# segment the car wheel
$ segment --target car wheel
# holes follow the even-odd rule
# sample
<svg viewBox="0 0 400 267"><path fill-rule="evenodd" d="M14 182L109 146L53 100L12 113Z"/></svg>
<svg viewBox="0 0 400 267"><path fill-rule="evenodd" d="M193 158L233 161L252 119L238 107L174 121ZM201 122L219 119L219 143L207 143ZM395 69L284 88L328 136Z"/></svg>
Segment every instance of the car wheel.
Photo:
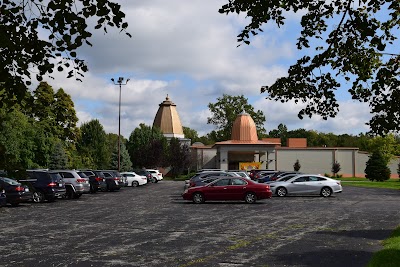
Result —
<svg viewBox="0 0 400 267"><path fill-rule="evenodd" d="M279 187L276 191L277 196L282 197L286 196L287 194L287 192L286 188L283 187Z"/></svg>
<svg viewBox="0 0 400 267"><path fill-rule="evenodd" d="M245 199L246 203L251 204L255 203L257 199L256 195L254 193L250 192L246 194Z"/></svg>
<svg viewBox="0 0 400 267"><path fill-rule="evenodd" d="M33 202L37 203L41 203L44 202L45 198L43 193L38 191L34 191L36 192L33 192Z"/></svg>
<svg viewBox="0 0 400 267"><path fill-rule="evenodd" d="M204 203L204 197L202 193L196 192L198 193L194 193L193 196L193 201L194 203L199 204Z"/></svg>
<svg viewBox="0 0 400 267"><path fill-rule="evenodd" d="M332 195L332 191L329 187L325 187L321 189L321 196L326 197L328 197Z"/></svg>
<svg viewBox="0 0 400 267"><path fill-rule="evenodd" d="M96 193L97 191L91 183L90 188L90 193Z"/></svg>
<svg viewBox="0 0 400 267"><path fill-rule="evenodd" d="M158 183L158 179L157 178L153 178L154 182L154 183Z"/></svg>
<svg viewBox="0 0 400 267"><path fill-rule="evenodd" d="M72 199L74 197L74 193L73 189L69 186L67 187L66 188L65 198L67 199Z"/></svg>
<svg viewBox="0 0 400 267"><path fill-rule="evenodd" d="M138 187L139 185L140 184L136 181L133 181L131 185L133 186L131 187Z"/></svg>

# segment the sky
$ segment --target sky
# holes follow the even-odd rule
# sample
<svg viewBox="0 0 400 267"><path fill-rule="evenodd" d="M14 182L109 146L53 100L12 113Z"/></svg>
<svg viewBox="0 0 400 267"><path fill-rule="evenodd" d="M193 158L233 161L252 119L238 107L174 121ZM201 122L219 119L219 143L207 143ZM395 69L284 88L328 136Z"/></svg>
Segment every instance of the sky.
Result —
<svg viewBox="0 0 400 267"><path fill-rule="evenodd" d="M370 130L365 124L371 117L367 104L353 101L345 89L338 91L340 110L336 118L325 121L317 116L300 120L297 115L303 105L292 102L281 103L265 99L266 95L260 93L261 86L270 85L278 78L287 74L287 70L300 56L295 44L300 32L300 14L288 14L286 23L281 29L272 24L263 27L264 32L251 39L251 44L237 47L236 37L248 21L243 15L229 15L221 14L217 11L228 0L145 0L114 0L122 5L122 10L126 15L126 20L129 24L128 31L132 35L132 39L115 29L109 28L106 35L102 30L92 31L92 47L84 46L78 50L78 56L86 61L89 69L82 82L66 78L67 72L53 74L55 79L47 79L48 83L56 90L62 88L72 97L79 120L78 126L93 119L98 119L107 133L118 133L119 86L112 83L111 78L123 77L131 80L125 85L121 86L121 133L126 139L141 122L151 126L161 102L168 96L176 104L182 125L194 129L202 136L215 129L214 125L207 124L207 118L212 115L208 109L207 104L217 102L217 98L225 94L234 96L243 95L256 110L261 110L266 117L265 128L267 132L277 128L280 123L286 124L288 130L305 129L328 133L356 135Z"/></svg>

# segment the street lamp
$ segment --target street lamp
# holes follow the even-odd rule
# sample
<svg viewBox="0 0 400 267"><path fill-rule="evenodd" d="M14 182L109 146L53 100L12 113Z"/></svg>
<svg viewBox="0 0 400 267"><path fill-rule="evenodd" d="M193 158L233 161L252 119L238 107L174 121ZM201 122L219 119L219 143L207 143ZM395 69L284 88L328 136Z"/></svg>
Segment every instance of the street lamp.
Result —
<svg viewBox="0 0 400 267"><path fill-rule="evenodd" d="M111 78L111 80L115 85L119 85L119 113L118 124L119 122L118 131L118 172L120 172L120 146L121 148L120 141L120 122L121 104L121 89L122 85L127 85L130 79L127 79L125 83L124 82L124 77L119 77L117 82L115 82L114 78Z"/></svg>

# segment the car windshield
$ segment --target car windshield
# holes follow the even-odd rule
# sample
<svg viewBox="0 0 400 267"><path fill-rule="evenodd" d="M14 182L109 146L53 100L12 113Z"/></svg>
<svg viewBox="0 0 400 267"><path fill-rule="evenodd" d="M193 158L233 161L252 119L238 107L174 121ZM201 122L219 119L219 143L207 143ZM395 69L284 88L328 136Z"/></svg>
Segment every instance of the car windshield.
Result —
<svg viewBox="0 0 400 267"><path fill-rule="evenodd" d="M20 184L16 181L12 179L8 178L1 178L2 180L8 184L13 185L18 185Z"/></svg>
<svg viewBox="0 0 400 267"><path fill-rule="evenodd" d="M80 177L83 178L88 178L88 176L83 172L77 172Z"/></svg>
<svg viewBox="0 0 400 267"><path fill-rule="evenodd" d="M278 179L277 181L286 181L294 177L296 175L288 175L290 176L286 176Z"/></svg>
<svg viewBox="0 0 400 267"><path fill-rule="evenodd" d="M61 178L60 174L56 173L49 173L49 176L52 178L50 179L54 181L58 181L62 180L62 176Z"/></svg>

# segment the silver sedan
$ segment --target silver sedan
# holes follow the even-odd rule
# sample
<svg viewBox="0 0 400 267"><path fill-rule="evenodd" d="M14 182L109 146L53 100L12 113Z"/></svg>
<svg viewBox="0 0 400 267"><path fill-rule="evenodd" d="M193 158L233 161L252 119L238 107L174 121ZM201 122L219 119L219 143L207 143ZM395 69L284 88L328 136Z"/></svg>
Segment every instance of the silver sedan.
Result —
<svg viewBox="0 0 400 267"><path fill-rule="evenodd" d="M332 195L332 193L338 193L342 192L341 182L337 180L326 177L321 175L307 174L302 174L291 178L285 181L278 181L270 183L270 187L273 194L282 197L288 195L293 195L297 194L306 195L311 195L315 194L320 195L324 197L328 197Z"/></svg>

